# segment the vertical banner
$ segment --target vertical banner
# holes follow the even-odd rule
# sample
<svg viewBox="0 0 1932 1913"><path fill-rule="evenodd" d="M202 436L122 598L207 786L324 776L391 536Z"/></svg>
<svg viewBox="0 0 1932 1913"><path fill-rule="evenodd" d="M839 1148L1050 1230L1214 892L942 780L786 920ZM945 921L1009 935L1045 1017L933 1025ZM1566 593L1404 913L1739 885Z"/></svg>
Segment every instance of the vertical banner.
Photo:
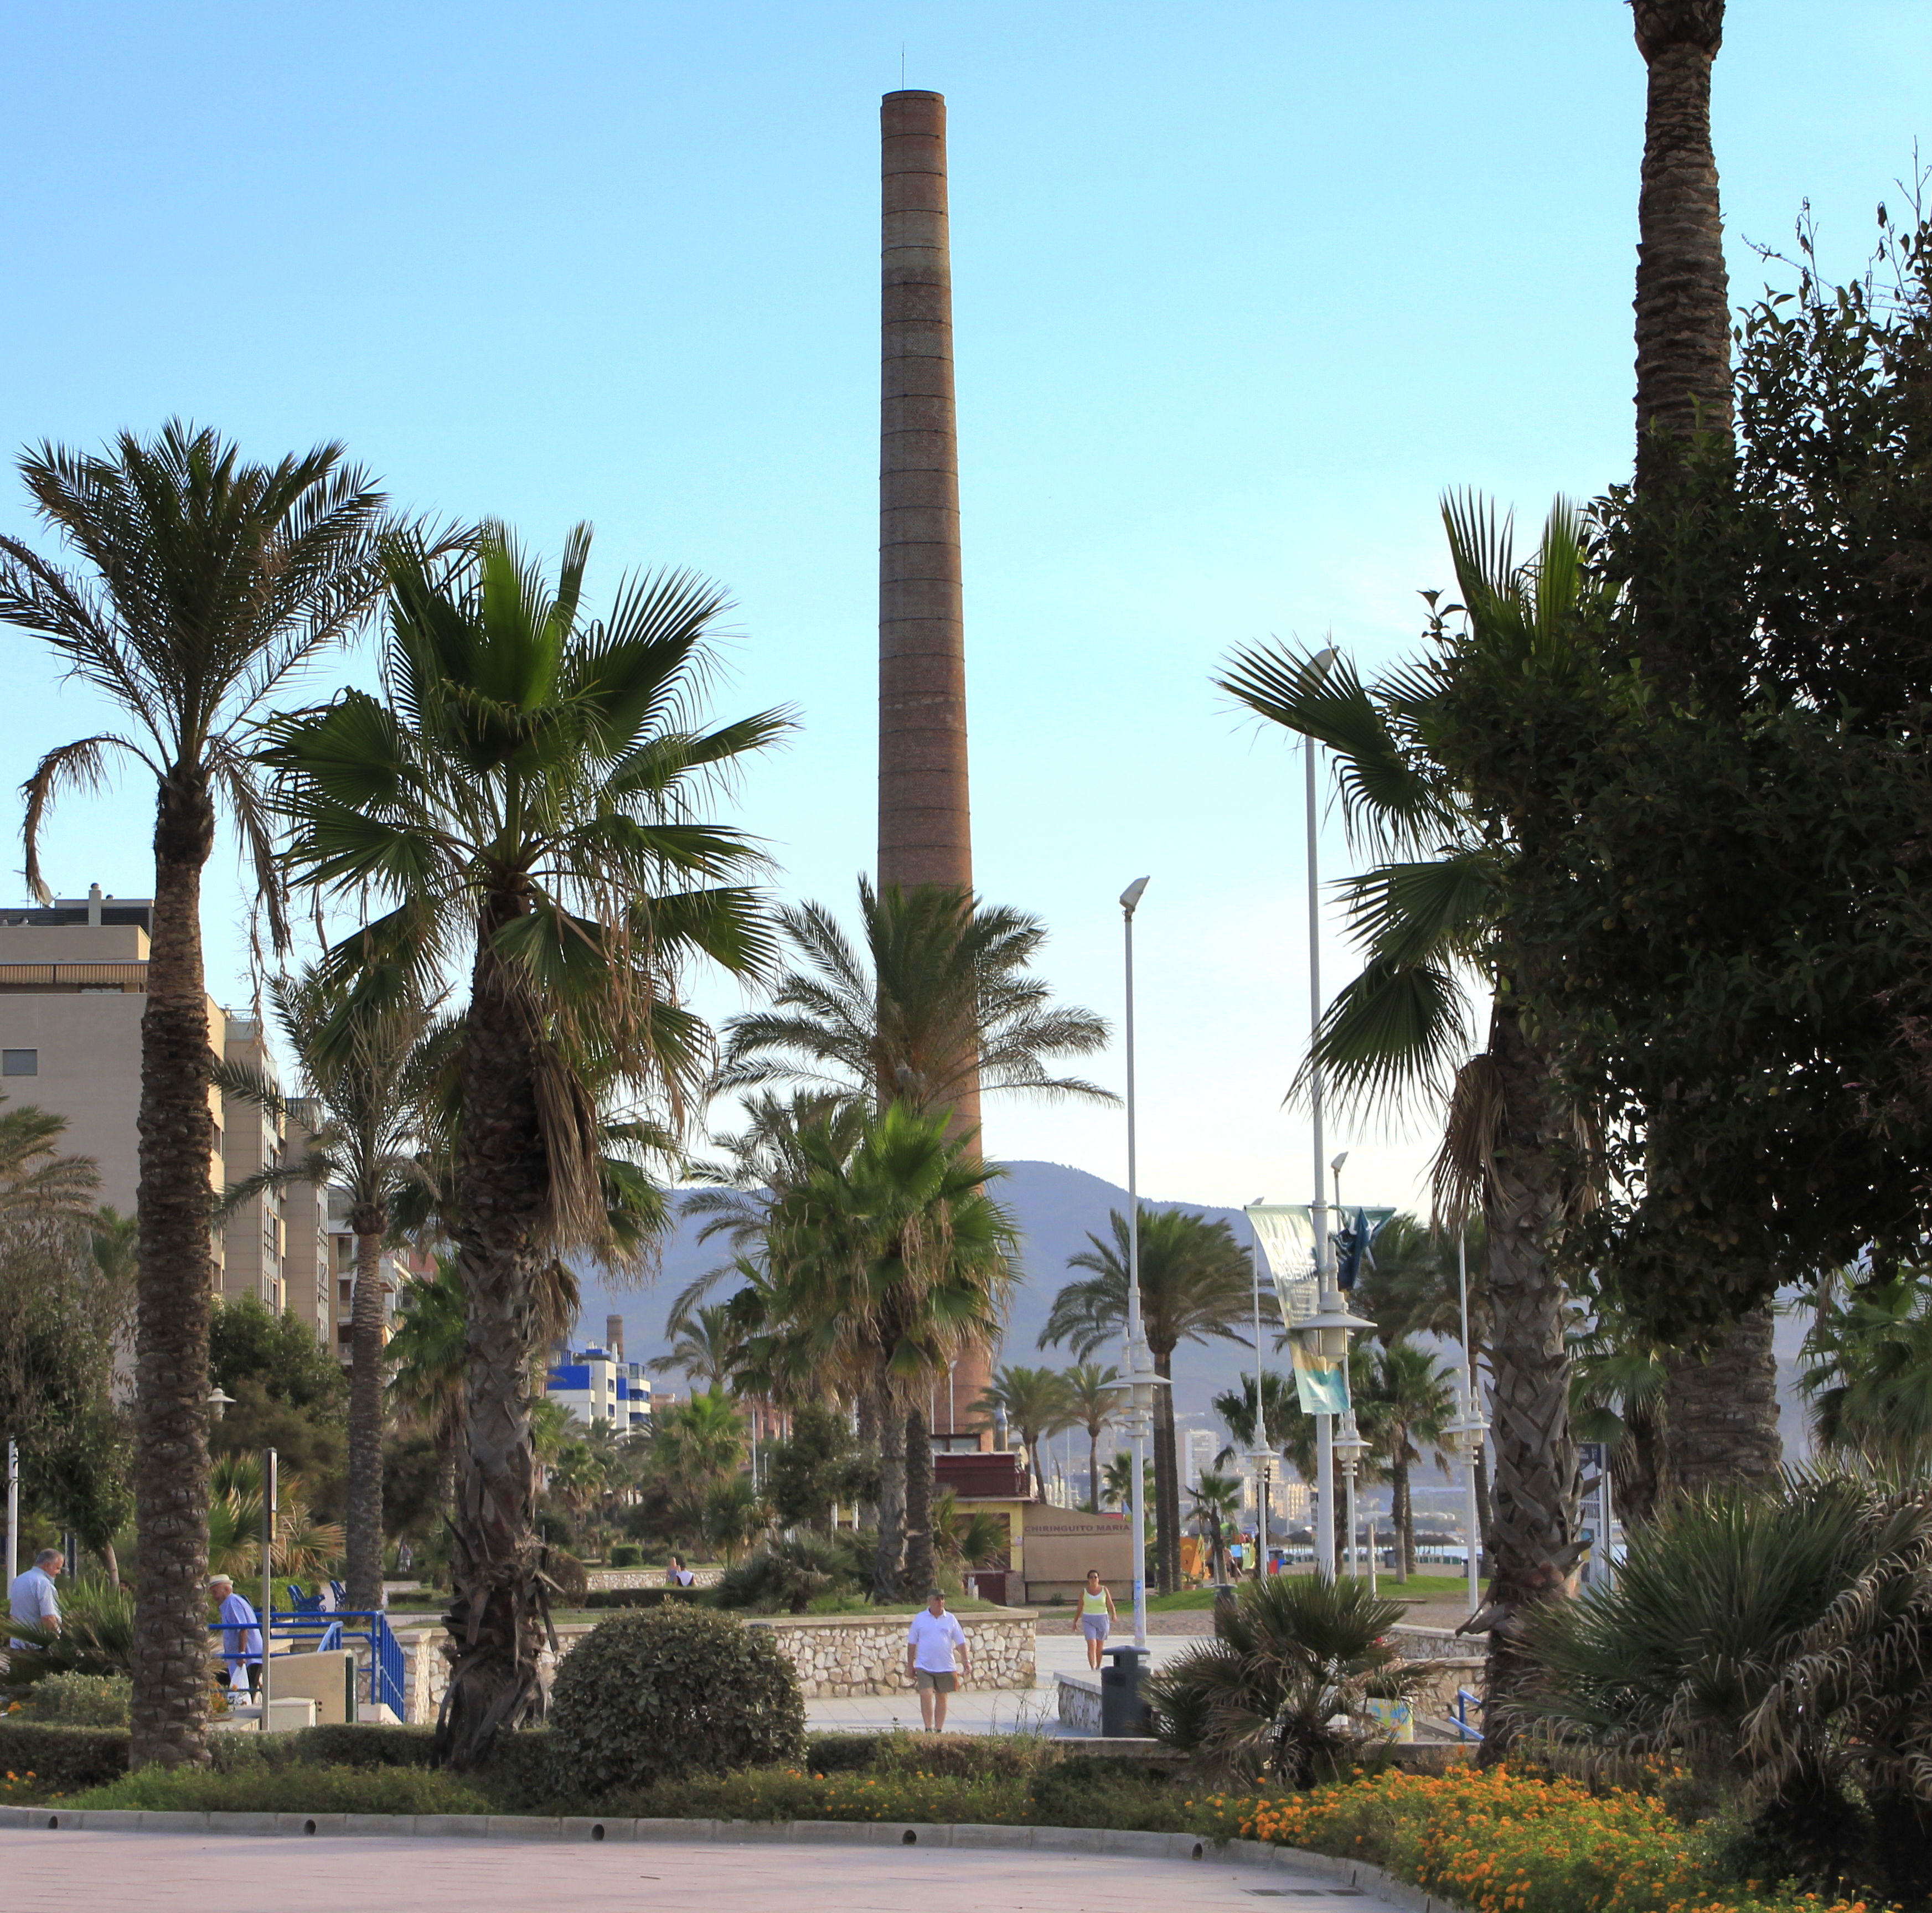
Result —
<svg viewBox="0 0 1932 1913"><path fill-rule="evenodd" d="M1256 1204L1244 1210L1258 1239L1274 1285L1284 1324L1290 1329L1314 1316L1318 1308L1317 1274L1313 1230L1306 1205Z"/></svg>

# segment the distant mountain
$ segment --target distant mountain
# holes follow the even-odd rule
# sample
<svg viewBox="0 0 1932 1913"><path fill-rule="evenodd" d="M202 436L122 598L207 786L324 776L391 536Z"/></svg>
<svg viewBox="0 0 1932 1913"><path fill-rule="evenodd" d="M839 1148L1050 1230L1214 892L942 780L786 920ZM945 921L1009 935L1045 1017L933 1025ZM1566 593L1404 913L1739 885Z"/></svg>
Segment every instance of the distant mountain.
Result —
<svg viewBox="0 0 1932 1913"><path fill-rule="evenodd" d="M1023 1233L1022 1270L1000 1360L1061 1366L1073 1360L1070 1351L1039 1351L1036 1341L1058 1290L1069 1279L1067 1258L1086 1247L1089 1234L1108 1239L1110 1211L1126 1210L1126 1190L1076 1168L1024 1160L1009 1164L994 1193L1016 1216ZM647 1360L667 1351L663 1324L672 1298L698 1275L724 1261L717 1244L699 1245L695 1221L682 1219L665 1246L660 1274L649 1290L610 1292L592 1278L586 1278L578 1339L586 1342L602 1338L607 1314L623 1318L626 1354L631 1360ZM1234 1385L1251 1353L1243 1345L1220 1342L1207 1347L1186 1344L1175 1357L1176 1414L1219 1429L1208 1406L1213 1396ZM1144 1206L1158 1209L1184 1208L1214 1219L1229 1219L1244 1234L1240 1210L1144 1198ZM728 1279L718 1287L721 1297L733 1287Z"/></svg>
<svg viewBox="0 0 1932 1913"><path fill-rule="evenodd" d="M1067 1258L1086 1247L1089 1234L1109 1240L1109 1212L1126 1210L1126 1191L1105 1180L1070 1166L1036 1161L1009 1162L995 1192L1017 1219L1023 1234L1022 1268L1000 1359L1016 1363L1064 1366L1073 1358L1068 1350L1040 1351L1036 1342L1058 1289L1070 1278ZM623 1318L626 1354L631 1360L646 1360L666 1351L664 1320L672 1298L698 1275L723 1261L716 1244L700 1245L696 1222L682 1219L665 1246L660 1275L649 1290L612 1292L586 1277L578 1337L585 1342L602 1339L607 1314ZM1253 1359L1245 1344L1185 1344L1175 1354L1174 1399L1182 1427L1205 1426L1224 1434L1209 1405L1214 1396L1234 1387ZM1798 1346L1806 1325L1789 1315L1779 1319L1778 1337L1782 1429L1788 1459L1799 1459L1806 1450L1805 1423L1796 1387ZM1238 1237L1245 1239L1246 1226L1239 1210L1144 1198L1146 1207L1184 1210L1232 1222ZM1269 1351L1270 1366L1286 1367L1285 1358ZM721 1297L734 1285L728 1279L718 1287ZM1444 1344L1440 1352L1453 1360L1454 1345Z"/></svg>

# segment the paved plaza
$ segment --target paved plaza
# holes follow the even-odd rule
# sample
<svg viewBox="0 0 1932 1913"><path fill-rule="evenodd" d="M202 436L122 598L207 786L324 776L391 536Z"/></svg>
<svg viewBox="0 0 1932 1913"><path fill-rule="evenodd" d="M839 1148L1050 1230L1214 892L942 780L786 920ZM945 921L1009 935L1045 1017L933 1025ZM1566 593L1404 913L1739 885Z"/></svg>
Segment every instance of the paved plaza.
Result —
<svg viewBox="0 0 1932 1913"><path fill-rule="evenodd" d="M1036 1681L1033 1690L990 1690L966 1685L951 1698L946 1731L976 1733L1026 1732L1054 1734L1058 1732L1056 1675L1064 1672L1089 1677L1084 1642L1062 1624L1056 1627L1049 1624L1036 1636ZM812 1699L806 1702L808 1727L814 1732L868 1732L920 1728L920 1714L916 1695L905 1691L884 1696L844 1699ZM1149 1636L1148 1647L1152 1665L1159 1667L1192 1644L1188 1637ZM1132 1645L1131 1629L1114 1636L1111 1645Z"/></svg>
<svg viewBox="0 0 1932 1913"><path fill-rule="evenodd" d="M710 1913L1139 1913L1149 1906L1186 1906L1192 1913L1270 1906L1383 1909L1395 1903L1293 1869L1095 1855L730 1843L584 1845L520 1841L0 1831L0 1876L8 1913L70 1913L76 1906L109 1905L161 1913L163 1909L300 1906L350 1906L362 1913L525 1913L541 1907L568 1908L571 1913L634 1913L640 1906L701 1906Z"/></svg>

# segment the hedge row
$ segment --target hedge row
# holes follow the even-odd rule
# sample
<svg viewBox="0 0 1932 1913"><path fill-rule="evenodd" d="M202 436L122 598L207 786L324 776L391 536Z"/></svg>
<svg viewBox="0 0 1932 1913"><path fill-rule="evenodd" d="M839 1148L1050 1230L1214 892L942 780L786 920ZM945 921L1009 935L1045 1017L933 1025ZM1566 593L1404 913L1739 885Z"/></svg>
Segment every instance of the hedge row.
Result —
<svg viewBox="0 0 1932 1913"><path fill-rule="evenodd" d="M130 1735L125 1729L64 1726L14 1719L0 1719L0 1776L12 1776L18 1784L34 1776L31 1792L38 1794L69 1793L111 1783L128 1771Z"/></svg>

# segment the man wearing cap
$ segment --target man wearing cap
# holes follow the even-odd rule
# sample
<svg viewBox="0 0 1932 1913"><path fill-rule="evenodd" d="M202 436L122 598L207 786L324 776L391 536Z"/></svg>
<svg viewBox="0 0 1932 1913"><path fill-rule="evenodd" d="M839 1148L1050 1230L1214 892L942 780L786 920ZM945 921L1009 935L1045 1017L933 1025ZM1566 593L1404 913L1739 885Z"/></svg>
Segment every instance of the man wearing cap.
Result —
<svg viewBox="0 0 1932 1913"><path fill-rule="evenodd" d="M235 1591L232 1580L224 1574L212 1578L209 1594L218 1603L218 1618L222 1626L223 1684L232 1691L237 1672L245 1667L247 1683L251 1699L259 1693L262 1642L257 1615L249 1602Z"/></svg>
<svg viewBox="0 0 1932 1913"><path fill-rule="evenodd" d="M956 1690L960 1676L955 1670L955 1652L958 1653L964 1675L970 1676L970 1657L964 1631L956 1618L946 1611L944 1592L936 1588L930 1592L927 1608L913 1617L907 1636L907 1674L918 1693L924 1727L928 1732L944 1732L950 1696Z"/></svg>

